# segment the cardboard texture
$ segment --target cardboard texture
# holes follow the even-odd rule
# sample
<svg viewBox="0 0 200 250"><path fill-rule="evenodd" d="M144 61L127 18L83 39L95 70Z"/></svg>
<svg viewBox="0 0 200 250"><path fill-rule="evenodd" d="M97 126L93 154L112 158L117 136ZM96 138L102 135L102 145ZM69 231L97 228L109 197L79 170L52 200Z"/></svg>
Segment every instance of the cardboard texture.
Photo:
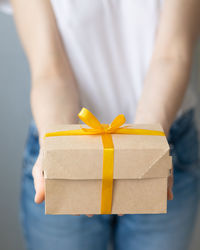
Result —
<svg viewBox="0 0 200 250"><path fill-rule="evenodd" d="M43 168L45 180L45 214L100 214L103 158L103 148L101 135L71 135L69 136L58 136L45 138L43 149ZM167 181L172 165L172 158L169 154L169 146L165 136L139 135L112 134L114 149L114 165L113 186L112 209L112 214L144 214L167 213ZM81 125L62 125L48 129L48 132L79 129ZM156 124L148 125L140 125L130 125L130 127L135 128L155 130L163 131L160 125ZM88 126L82 125L83 128Z"/></svg>

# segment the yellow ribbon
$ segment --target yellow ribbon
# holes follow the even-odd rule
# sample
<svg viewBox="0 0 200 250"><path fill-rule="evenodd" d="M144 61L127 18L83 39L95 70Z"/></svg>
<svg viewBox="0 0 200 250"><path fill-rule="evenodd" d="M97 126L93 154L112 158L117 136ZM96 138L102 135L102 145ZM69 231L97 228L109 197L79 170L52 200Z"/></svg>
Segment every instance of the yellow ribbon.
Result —
<svg viewBox="0 0 200 250"><path fill-rule="evenodd" d="M102 182L101 205L101 214L111 214L112 210L112 197L113 181L114 159L114 147L111 134L121 134L142 135L146 135L165 136L164 132L160 131L153 130L141 129L130 128L127 126L120 127L126 122L124 115L119 115L113 120L111 124L101 124L98 120L90 111L83 107L78 116L82 121L91 128L84 128L73 130L52 132L45 135L45 137L61 136L78 135L102 135L103 149L104 147L103 154L103 167Z"/></svg>

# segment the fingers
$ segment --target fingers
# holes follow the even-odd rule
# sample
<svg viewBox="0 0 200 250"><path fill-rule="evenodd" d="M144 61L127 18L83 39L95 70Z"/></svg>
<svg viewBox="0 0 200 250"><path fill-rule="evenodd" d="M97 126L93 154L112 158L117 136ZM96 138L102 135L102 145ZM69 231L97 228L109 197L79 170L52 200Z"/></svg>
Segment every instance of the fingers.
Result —
<svg viewBox="0 0 200 250"><path fill-rule="evenodd" d="M45 197L44 190L44 179L42 171L40 165L40 160L39 157L34 167L33 168L32 174L34 179L34 184L35 190L36 192L34 201L39 204L39 203L43 202Z"/></svg>
<svg viewBox="0 0 200 250"><path fill-rule="evenodd" d="M172 190L168 189L167 198L169 200L173 200L173 194Z"/></svg>
<svg viewBox="0 0 200 250"><path fill-rule="evenodd" d="M173 194L172 190L173 186L173 175L171 174L168 178L168 189L167 196L168 200L173 200Z"/></svg>
<svg viewBox="0 0 200 250"><path fill-rule="evenodd" d="M93 214L86 214L87 217L93 217ZM125 214L118 214L118 216L123 216Z"/></svg>

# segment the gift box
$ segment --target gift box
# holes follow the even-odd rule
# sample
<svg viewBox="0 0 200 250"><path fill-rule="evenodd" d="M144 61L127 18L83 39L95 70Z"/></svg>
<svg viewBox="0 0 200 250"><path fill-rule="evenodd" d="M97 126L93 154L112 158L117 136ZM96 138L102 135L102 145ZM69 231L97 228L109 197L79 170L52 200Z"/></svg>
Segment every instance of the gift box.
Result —
<svg viewBox="0 0 200 250"><path fill-rule="evenodd" d="M125 120L123 114L118 117L109 125L100 124L96 118L88 110L83 109L78 116L89 126L76 124L72 125L62 125L49 128L44 140L43 147L43 157L42 164L44 173L45 185L45 214L144 214L167 213L167 180L172 168L172 159L169 153L169 146L161 126L158 124L139 125L141 124L122 125Z"/></svg>

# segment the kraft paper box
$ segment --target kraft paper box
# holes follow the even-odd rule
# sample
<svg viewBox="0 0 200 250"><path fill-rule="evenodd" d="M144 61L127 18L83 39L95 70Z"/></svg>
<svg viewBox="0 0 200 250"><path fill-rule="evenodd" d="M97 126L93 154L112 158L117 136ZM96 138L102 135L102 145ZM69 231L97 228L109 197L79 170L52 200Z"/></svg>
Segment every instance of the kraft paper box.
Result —
<svg viewBox="0 0 200 250"><path fill-rule="evenodd" d="M72 135L70 136L54 136L45 138L43 149L43 168L45 180L45 214L100 214L102 185L103 148L101 135ZM172 159L169 153L169 146L165 136L143 135L111 134L114 146L114 164L113 181L112 204L112 214L144 214L167 213L167 179L172 167ZM60 131L80 129L80 125L61 125L50 129L49 131ZM129 125L133 128L139 129L162 130L161 125ZM88 126L82 125L85 129Z"/></svg>

